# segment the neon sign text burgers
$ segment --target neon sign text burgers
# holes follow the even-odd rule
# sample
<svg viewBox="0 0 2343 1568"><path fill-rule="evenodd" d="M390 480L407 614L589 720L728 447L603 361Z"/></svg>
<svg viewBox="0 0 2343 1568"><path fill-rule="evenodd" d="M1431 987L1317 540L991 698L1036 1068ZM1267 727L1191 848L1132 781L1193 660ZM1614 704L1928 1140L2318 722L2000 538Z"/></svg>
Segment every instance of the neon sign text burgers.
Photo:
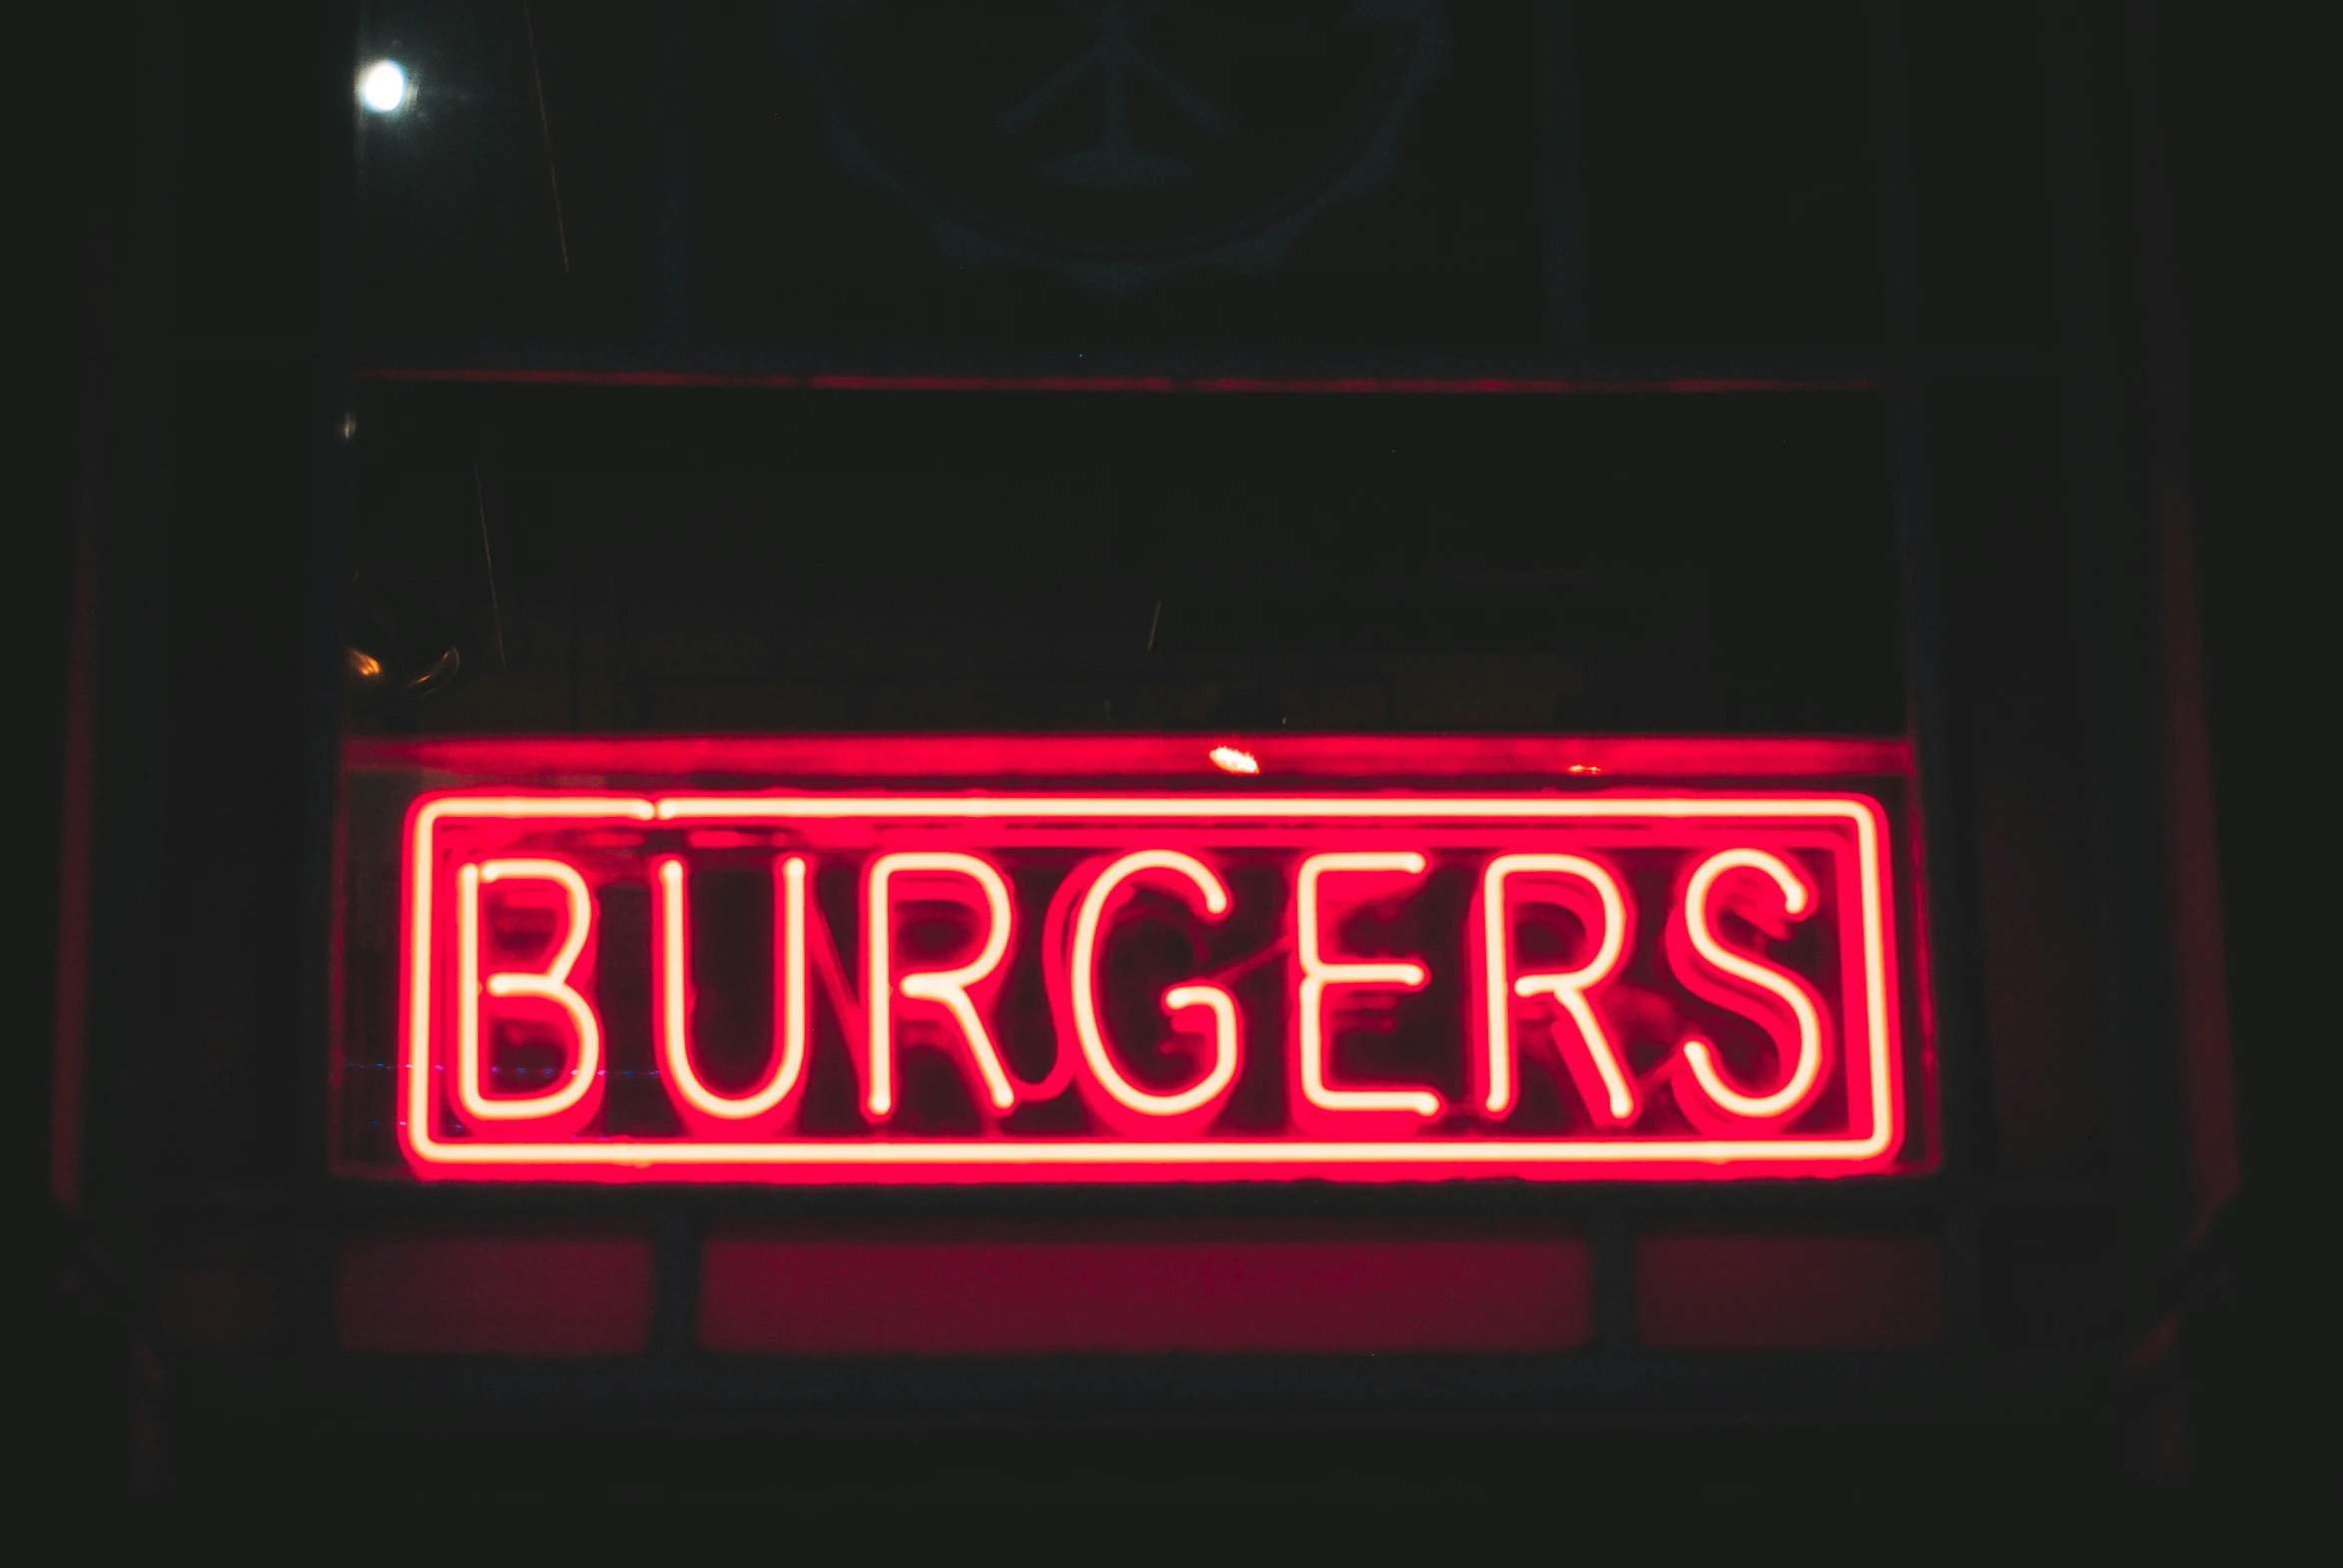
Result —
<svg viewBox="0 0 2343 1568"><path fill-rule="evenodd" d="M396 1117L400 1150L419 1176L479 1179L894 1181L1735 1177L1877 1173L1896 1166L1910 1120L1890 817L1861 791L1657 788L1431 790L550 791L469 787L415 797L404 823Z"/></svg>

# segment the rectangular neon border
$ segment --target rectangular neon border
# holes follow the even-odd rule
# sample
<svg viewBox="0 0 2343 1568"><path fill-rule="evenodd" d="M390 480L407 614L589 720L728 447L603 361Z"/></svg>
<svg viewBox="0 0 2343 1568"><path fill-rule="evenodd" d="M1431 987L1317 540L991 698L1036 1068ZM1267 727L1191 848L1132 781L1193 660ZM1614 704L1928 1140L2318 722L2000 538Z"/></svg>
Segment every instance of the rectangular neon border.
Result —
<svg viewBox="0 0 2343 1568"><path fill-rule="evenodd" d="M1628 796L1528 797L1389 795L978 795L531 794L514 792L425 795L410 809L405 849L399 1144L420 1175L496 1180L536 1170L599 1180L722 1180L761 1171L772 1181L1083 1180L1256 1179L1316 1174L1369 1179L1505 1174L1566 1180L1571 1168L1612 1167L1623 1176L1790 1175L1821 1165L1852 1173L1886 1164L1902 1142L1900 1045L1882 845L1886 827L1879 803L1866 796ZM848 819L1191 821L1394 818L1454 822L1747 818L1851 821L1856 829L1862 910L1870 1132L1860 1138L1740 1140L1213 1141L1139 1143L1105 1140L843 1140L744 1144L632 1142L525 1144L446 1142L431 1137L429 1112L433 831L446 818L565 821L826 820Z"/></svg>

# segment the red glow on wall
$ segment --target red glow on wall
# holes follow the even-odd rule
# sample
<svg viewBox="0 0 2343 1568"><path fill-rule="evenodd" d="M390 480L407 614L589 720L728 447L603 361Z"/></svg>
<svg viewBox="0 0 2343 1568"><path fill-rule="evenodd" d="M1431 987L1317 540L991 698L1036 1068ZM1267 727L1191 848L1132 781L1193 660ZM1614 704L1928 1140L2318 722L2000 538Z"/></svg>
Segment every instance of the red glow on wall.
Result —
<svg viewBox="0 0 2343 1568"><path fill-rule="evenodd" d="M1717 1178L1875 1174L1914 1169L1912 943L1898 932L1910 854L1877 787L1815 787L1812 767L1686 783L1638 780L1576 751L1474 769L1473 742L1336 740L1351 754L1474 785L1327 784L1324 745L1302 784L1281 782L1275 745L1250 742L1265 776L1231 780L1192 742L1170 780L1153 740L1066 742L1108 784L993 782L944 764L956 742L807 742L883 784L781 786L755 779L768 741L671 743L732 765L673 776L656 743L601 743L603 789L534 790L524 742L483 742L466 785L415 795L402 831L395 1129L408 1168L440 1179L840 1182ZM693 901L726 882L760 892L719 920ZM894 777L870 762L892 745L914 753ZM1810 763L1820 742L1792 742L1774 759Z"/></svg>
<svg viewBox="0 0 2343 1568"><path fill-rule="evenodd" d="M1638 1339L1652 1348L1711 1351L1919 1347L1938 1342L1943 1332L1943 1268L1940 1243L1935 1235L1875 1233L1762 1234L1659 1232L1638 1239L1635 1263Z"/></svg>
<svg viewBox="0 0 2343 1568"><path fill-rule="evenodd" d="M388 1232L353 1236L342 1244L335 1264L336 1335L341 1348L356 1353L580 1357L638 1355L648 1344L653 1313L653 1250L647 1236L625 1234L532 1234L485 1230L470 1233Z"/></svg>

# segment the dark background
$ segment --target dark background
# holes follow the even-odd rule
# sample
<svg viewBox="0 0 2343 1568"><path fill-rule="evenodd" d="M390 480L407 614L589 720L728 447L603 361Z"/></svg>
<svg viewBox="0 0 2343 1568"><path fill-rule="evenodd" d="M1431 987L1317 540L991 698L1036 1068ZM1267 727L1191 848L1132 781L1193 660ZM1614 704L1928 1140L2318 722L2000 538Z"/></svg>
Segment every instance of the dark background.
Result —
<svg viewBox="0 0 2343 1568"><path fill-rule="evenodd" d="M15 864L37 942L24 944L16 1180L36 1252L26 1273L34 1444L50 1496L105 1498L151 1483L153 1361L119 1285L47 1196L47 1073L62 809L91 782L66 774L76 502L195 495L219 522L103 561L109 581L145 582L165 614L100 622L102 678L124 728L162 736L175 787L167 810L123 819L122 838L158 856L225 805L251 814L195 878L230 914L187 938L170 1004L148 1023L293 1037L296 1003L283 968L208 961L201 946L291 953L295 847L271 830L305 764L294 724L319 630L304 620L320 266L320 18L302 13L200 18L157 8L92 6L61 18L15 111L32 283L20 296L29 414L15 428L16 628L30 830ZM2073 7L2048 14L2092 39L2110 70L2136 16L2148 16L2179 263L2188 422L2249 1208L2231 1212L2223 1267L2174 1287L2191 1301L2191 1475L2216 1483L2273 1479L2289 1464L2281 1399L2309 1342L2273 1309L2295 1241L2266 1216L2294 1183L2273 1086L2311 1040L2306 929L2294 921L2305 747L2320 716L2294 693L2316 628L2303 526L2320 508L2303 484L2314 443L2298 332L2306 223L2328 178L2310 167L2314 95L2291 90L2310 38L2209 7ZM1074 1473L1137 1488L1260 1489L1269 1464L1297 1464L1313 1489L1365 1496L1401 1483L1440 1496L1545 1487L1565 1468L1602 1488L1665 1489L1656 1474L1712 1473L1745 1497L1821 1469L1956 1509L1986 1495L2125 1492L2121 1415L2089 1429L1929 1426L1884 1445L1865 1429L1547 1433L1380 1431L1043 1436L1014 1446L949 1431L812 1439L582 1430L539 1434L516 1456L508 1435L434 1431L432 1468L478 1461L529 1491L580 1465L621 1489L755 1488L786 1472L813 1494L882 1466L896 1497ZM1608 207L1649 254L1594 248L1587 277L1590 339L1865 342L1878 331L1868 272L1837 283L1798 263L1795 246L1871 219L1822 154L1812 186L1769 199L1764 154L1684 176L1715 196L1635 215L1684 148L1647 132L1640 167L1588 135L1589 223ZM2047 338L2055 305L2027 262L2028 115L2123 116L2121 94L2043 101L2033 13L2012 12L2007 37L1950 26L1918 92L1972 111L1919 124L1925 274L1956 280L1934 294L1938 340L2022 344ZM2024 598L2052 573L2022 566L2025 531L1997 501L1991 464L2056 466L2041 384L1983 376L1939 399L1946 574L1982 617L2055 627ZM319 1446L268 1430L172 1458L175 1495L284 1494L366 1495L410 1464L411 1438L390 1423ZM1902 729L1901 704L1867 694L1860 669L1841 696L1819 675L1709 697L1683 727ZM1701 213L1751 203L1732 223L1784 222L1785 286L1709 291L1711 321L1668 310L1667 270L1703 253ZM2042 655L1987 638L1963 664L2016 698L1988 710L2052 756L2090 722L2025 677ZM1624 73L1586 90L1589 102L1717 104L1737 88L1731 23L1716 17L1720 50L1649 83ZM242 1060L255 1079L166 1087L251 1120L245 1147L266 1164L293 1124L291 1089L268 1080L266 1051ZM391 427L478 422L434 391L381 408ZM585 318L645 308L621 280L554 303ZM2140 375L2135 289L2110 304L2122 374ZM1031 302L955 307L1014 335L1049 306ZM1819 89L1772 134L1830 143ZM177 929L150 907L109 938L137 949ZM1659 417L1631 410L1570 414L1591 447L1617 449L1601 420ZM1131 340L1184 341L1177 316L1137 323ZM1790 56L1845 85L1820 43ZM1624 7L1588 20L1588 31L1644 26ZM1654 727L1633 701L1612 727ZM1422 329L1490 336L1488 322ZM1964 431L1988 457L1957 461ZM94 787L122 790L120 761ZM2135 230L2107 221L2118 253Z"/></svg>

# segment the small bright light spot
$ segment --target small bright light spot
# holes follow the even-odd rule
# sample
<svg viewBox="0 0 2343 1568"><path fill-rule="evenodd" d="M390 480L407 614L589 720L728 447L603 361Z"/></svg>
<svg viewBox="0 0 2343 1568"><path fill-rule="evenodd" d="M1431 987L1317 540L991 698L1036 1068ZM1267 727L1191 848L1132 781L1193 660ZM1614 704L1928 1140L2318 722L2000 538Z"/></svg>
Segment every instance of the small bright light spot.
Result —
<svg viewBox="0 0 2343 1568"><path fill-rule="evenodd" d="M402 107L409 97L409 82L403 68L394 61L386 59L378 61L366 68L359 79L358 90L360 101L367 109L380 114L389 114Z"/></svg>
<svg viewBox="0 0 2343 1568"><path fill-rule="evenodd" d="M1604 770L1599 766L1591 764L1570 764L1566 770L1569 774L1577 776L1600 776Z"/></svg>
<svg viewBox="0 0 2343 1568"><path fill-rule="evenodd" d="M1208 751L1209 760L1218 768L1232 774L1254 775L1259 773L1260 765L1257 759L1249 752L1230 746L1217 746Z"/></svg>

